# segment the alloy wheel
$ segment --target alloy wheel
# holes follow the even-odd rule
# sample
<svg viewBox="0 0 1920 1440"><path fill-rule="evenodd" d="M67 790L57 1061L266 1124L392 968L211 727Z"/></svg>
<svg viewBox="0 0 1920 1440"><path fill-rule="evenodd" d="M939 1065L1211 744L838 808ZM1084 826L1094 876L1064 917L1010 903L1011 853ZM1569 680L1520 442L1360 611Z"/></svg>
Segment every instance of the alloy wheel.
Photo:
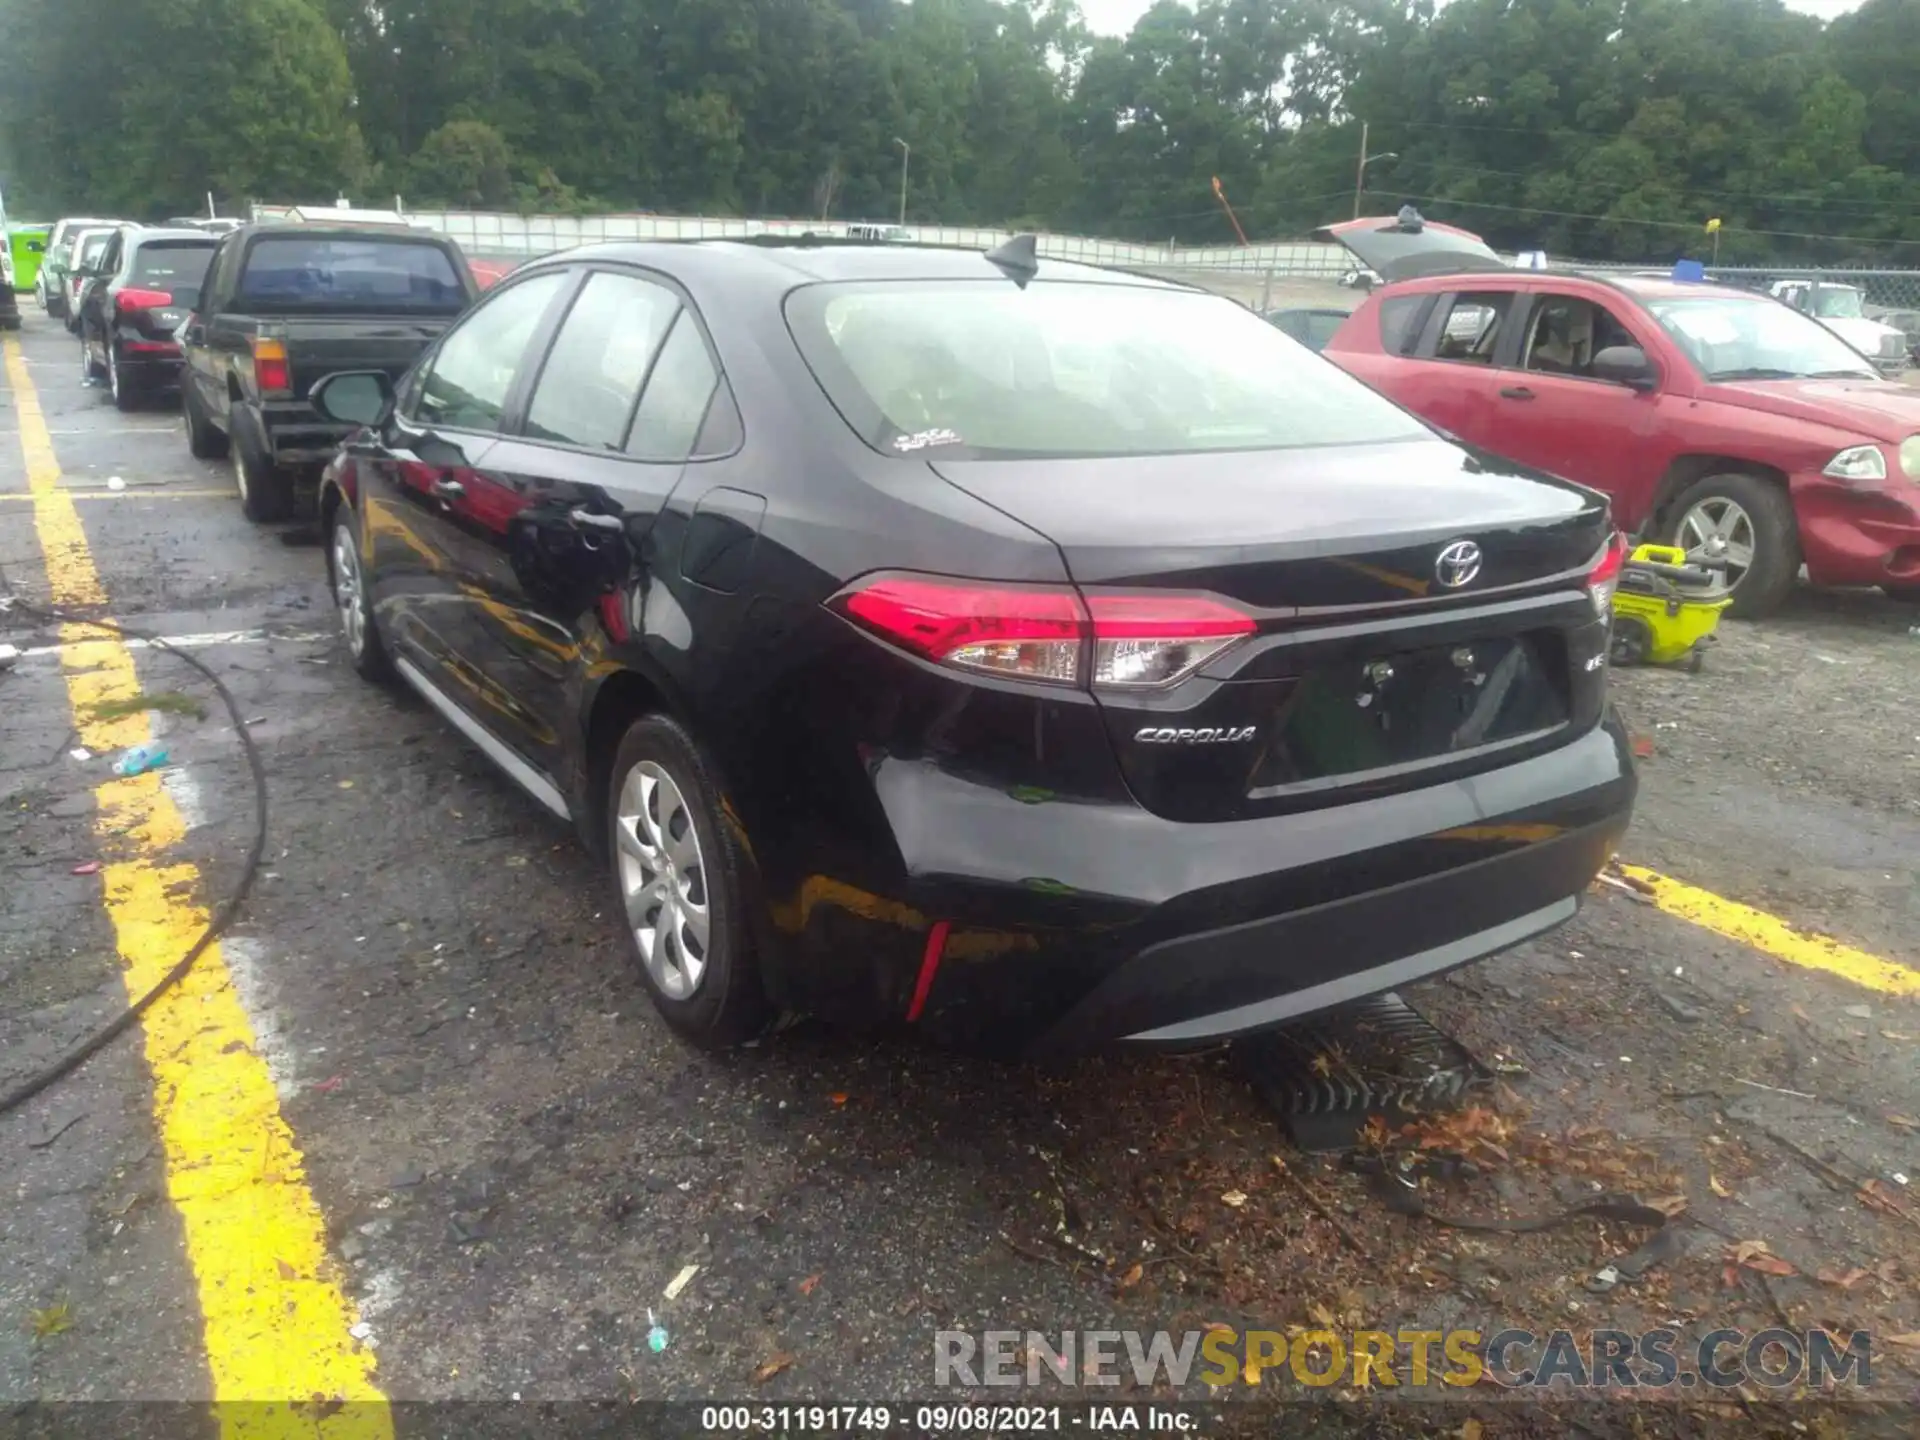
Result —
<svg viewBox="0 0 1920 1440"><path fill-rule="evenodd" d="M1699 500L1683 514L1676 530L1676 543L1685 550L1689 561L1714 559L1726 561L1724 581L1718 588L1721 593L1734 589L1754 563L1756 540L1752 518L1739 503L1728 497L1708 495Z"/></svg>
<svg viewBox="0 0 1920 1440"><path fill-rule="evenodd" d="M366 642L366 617L362 601L362 583L356 547L347 526L336 526L333 552L334 590L345 638L351 655L357 660L362 656Z"/></svg>
<svg viewBox="0 0 1920 1440"><path fill-rule="evenodd" d="M686 1000L698 990L706 972L710 931L705 861L694 816L678 784L662 766L650 759L633 766L622 785L616 812L618 871L628 919L648 974L664 995L676 1000Z"/></svg>
<svg viewBox="0 0 1920 1440"><path fill-rule="evenodd" d="M107 364L110 394L117 406L120 402L122 397L122 387L120 367L109 352Z"/></svg>
<svg viewBox="0 0 1920 1440"><path fill-rule="evenodd" d="M249 499L249 478L247 461L245 457L245 445L235 442L230 450L237 490L244 505Z"/></svg>

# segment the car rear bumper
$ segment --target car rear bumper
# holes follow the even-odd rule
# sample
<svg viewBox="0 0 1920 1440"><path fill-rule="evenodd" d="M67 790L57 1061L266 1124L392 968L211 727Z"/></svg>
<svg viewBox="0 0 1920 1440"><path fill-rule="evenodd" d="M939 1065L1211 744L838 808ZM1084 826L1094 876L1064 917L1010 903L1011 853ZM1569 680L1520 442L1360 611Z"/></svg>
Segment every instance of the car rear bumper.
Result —
<svg viewBox="0 0 1920 1440"><path fill-rule="evenodd" d="M801 989L788 1000L832 1015L863 1007L963 1046L1046 1056L1080 1053L1118 1043L1182 1048L1270 1027L1301 1014L1414 982L1522 942L1568 919L1629 822L1636 782L1625 734L1613 718L1558 750L1462 780L1290 815L1220 824L1181 824L1126 805L1031 803L922 764L881 769L875 784L912 879L887 898L827 882L773 910Z"/></svg>
<svg viewBox="0 0 1920 1440"><path fill-rule="evenodd" d="M1803 557L1813 582L1825 585L1920 585L1920 483L1897 473L1877 482L1840 482L1818 474L1794 476L1792 489Z"/></svg>

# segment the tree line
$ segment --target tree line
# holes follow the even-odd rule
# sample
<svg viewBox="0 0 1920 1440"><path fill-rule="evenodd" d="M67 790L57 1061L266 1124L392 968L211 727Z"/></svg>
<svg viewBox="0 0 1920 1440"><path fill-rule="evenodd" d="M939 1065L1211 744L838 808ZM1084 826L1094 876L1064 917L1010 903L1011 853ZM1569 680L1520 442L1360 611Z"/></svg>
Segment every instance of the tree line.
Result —
<svg viewBox="0 0 1920 1440"><path fill-rule="evenodd" d="M1352 213L1365 123L1365 209L1382 213L1409 202L1506 246L1590 259L1662 260L1711 250L1706 221L1720 219L1721 260L1920 264L1920 0L1874 0L1828 25L1769 0L1401 0L1160 0L1125 37L1094 35L1069 0L0 0L0 168L14 215L84 210L156 218L220 202L406 198L409 206L893 219L904 165L908 218L919 223L988 224L1186 243L1234 243L1235 231L1211 189L1216 176L1249 239L1288 238Z"/></svg>

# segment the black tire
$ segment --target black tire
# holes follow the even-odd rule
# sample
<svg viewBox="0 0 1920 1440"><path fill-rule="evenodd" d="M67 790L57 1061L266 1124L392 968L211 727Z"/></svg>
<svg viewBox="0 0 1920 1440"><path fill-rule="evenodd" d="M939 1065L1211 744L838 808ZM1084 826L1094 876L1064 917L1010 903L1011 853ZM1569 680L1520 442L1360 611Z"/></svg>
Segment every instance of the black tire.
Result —
<svg viewBox="0 0 1920 1440"><path fill-rule="evenodd" d="M83 385L92 386L101 376L98 368L93 362L84 331L82 329L79 333L80 339L80 353Z"/></svg>
<svg viewBox="0 0 1920 1440"><path fill-rule="evenodd" d="M1888 584L1880 587L1884 595L1897 602L1907 604L1920 605L1920 585L1908 584Z"/></svg>
<svg viewBox="0 0 1920 1440"><path fill-rule="evenodd" d="M1775 612L1794 588L1802 561L1796 518L1789 494L1783 485L1750 473L1730 472L1706 476L1690 484L1673 499L1661 528L1664 542L1679 545L1678 531L1684 516L1702 500L1728 499L1745 511L1753 532L1753 563L1733 586L1728 615L1757 620Z"/></svg>
<svg viewBox="0 0 1920 1440"><path fill-rule="evenodd" d="M343 501L335 512L328 538L328 573L337 615L342 625L342 637L352 666L361 677L373 683L386 683L394 674L389 651L378 627L368 592L355 511Z"/></svg>
<svg viewBox="0 0 1920 1440"><path fill-rule="evenodd" d="M697 742L676 720L656 713L635 721L622 737L611 768L605 805L613 913L626 939L628 951L658 1011L678 1033L704 1049L723 1049L763 1033L771 1015L759 974L747 907L749 892L744 859L735 832L720 811L721 786ZM622 799L628 780L650 766L676 788L683 804L663 816L671 834L680 816L692 822L698 877L689 868L670 871L664 883L704 903L708 931L701 947L686 928L675 925L673 945L683 960L691 947L700 949L701 972L689 993L674 995L655 976L627 910L628 876L645 874L638 850L648 848L623 837ZM655 906L640 919L658 927L665 911ZM656 782L646 805L659 806L665 789ZM668 946L656 929L656 950Z"/></svg>
<svg viewBox="0 0 1920 1440"><path fill-rule="evenodd" d="M274 464L258 425L243 408L235 407L230 412L230 452L244 515L254 523L273 523L288 520L293 514L295 496L293 478L290 473Z"/></svg>
<svg viewBox="0 0 1920 1440"><path fill-rule="evenodd" d="M182 404L190 452L194 457L202 459L224 459L229 453L229 437L211 422L199 405L191 371L183 369L181 383Z"/></svg>
<svg viewBox="0 0 1920 1440"><path fill-rule="evenodd" d="M110 348L107 369L110 394L117 410L126 413L137 410L145 397L140 382L136 381Z"/></svg>

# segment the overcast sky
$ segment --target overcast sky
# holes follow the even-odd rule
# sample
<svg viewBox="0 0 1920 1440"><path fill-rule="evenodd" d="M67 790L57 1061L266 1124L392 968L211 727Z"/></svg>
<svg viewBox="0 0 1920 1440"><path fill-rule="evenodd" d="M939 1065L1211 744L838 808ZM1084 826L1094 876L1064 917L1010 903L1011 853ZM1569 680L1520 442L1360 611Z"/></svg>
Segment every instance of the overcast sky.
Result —
<svg viewBox="0 0 1920 1440"><path fill-rule="evenodd" d="M1100 33L1121 35L1129 32L1138 17L1151 7L1153 0L1079 0L1080 8L1092 30ZM1786 0L1789 8L1828 19L1857 8L1861 0Z"/></svg>

